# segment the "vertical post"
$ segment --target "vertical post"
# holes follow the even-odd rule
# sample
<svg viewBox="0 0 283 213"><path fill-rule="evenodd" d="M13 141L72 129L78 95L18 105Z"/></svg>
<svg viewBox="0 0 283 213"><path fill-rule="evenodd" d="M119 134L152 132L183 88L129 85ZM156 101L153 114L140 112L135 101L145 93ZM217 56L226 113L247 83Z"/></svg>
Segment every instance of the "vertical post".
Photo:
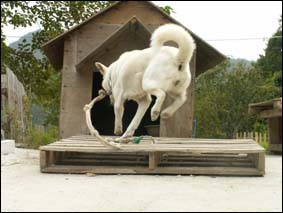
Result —
<svg viewBox="0 0 283 213"><path fill-rule="evenodd" d="M149 155L149 169L153 170L154 169L155 169L158 164L159 158L160 160L159 153L155 152L150 152Z"/></svg>
<svg viewBox="0 0 283 213"><path fill-rule="evenodd" d="M40 169L41 171L48 166L47 165L46 151L40 151Z"/></svg>
<svg viewBox="0 0 283 213"><path fill-rule="evenodd" d="M265 153L258 153L256 157L256 162L255 160L256 166L256 167L259 171L260 175L264 175L265 173Z"/></svg>

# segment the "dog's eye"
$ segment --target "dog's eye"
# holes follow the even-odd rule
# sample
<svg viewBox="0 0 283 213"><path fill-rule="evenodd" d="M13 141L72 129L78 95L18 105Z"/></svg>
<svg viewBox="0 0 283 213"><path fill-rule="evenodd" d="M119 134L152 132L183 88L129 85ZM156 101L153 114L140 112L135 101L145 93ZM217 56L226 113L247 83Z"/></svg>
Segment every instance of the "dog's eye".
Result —
<svg viewBox="0 0 283 213"><path fill-rule="evenodd" d="M182 64L181 63L178 67L179 72L182 68Z"/></svg>

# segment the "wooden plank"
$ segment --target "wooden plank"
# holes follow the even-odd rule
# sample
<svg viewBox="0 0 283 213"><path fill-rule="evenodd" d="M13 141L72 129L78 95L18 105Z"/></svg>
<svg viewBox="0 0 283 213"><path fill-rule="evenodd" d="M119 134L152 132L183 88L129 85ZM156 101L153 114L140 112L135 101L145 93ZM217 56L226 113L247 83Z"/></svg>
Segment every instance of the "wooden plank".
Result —
<svg viewBox="0 0 283 213"><path fill-rule="evenodd" d="M204 148L208 148L212 147L217 149L218 147L222 147L237 148L235 147L241 148L252 149L257 148L255 149L263 150L263 148L259 146L259 145L255 143L245 144L233 144L226 143L228 144L223 143L219 144L211 143L195 143L175 144L171 144L173 143L167 144L153 144L141 143L137 145L137 144L128 143L123 143L120 145L124 148L131 148L138 147L136 148L147 147L151 147L155 148L159 147L163 148L165 147L170 148L170 147L174 148L178 147L179 148L185 147L186 148L195 147ZM99 143L95 143L89 142L90 143L62 142L58 142L50 144L47 146L53 146L60 147L58 146L65 147L92 147L103 147L108 148L103 145L104 144Z"/></svg>
<svg viewBox="0 0 283 213"><path fill-rule="evenodd" d="M282 111L282 96L281 98L277 98L262 102L249 104L249 113L255 113L260 112L265 110L276 109L281 109Z"/></svg>
<svg viewBox="0 0 283 213"><path fill-rule="evenodd" d="M230 158L226 157L226 158L221 156L217 157L199 156L192 156L180 157L176 156L172 157L170 156L166 158L165 157L161 159L165 161L168 160L180 160L187 161L210 162L244 162L251 162L251 160L247 158L245 158L229 157Z"/></svg>
<svg viewBox="0 0 283 213"><path fill-rule="evenodd" d="M150 157L148 162L145 158L144 160L136 159L120 160L122 159L81 159L75 158L65 159L59 164L64 165L79 165L83 166L88 165L101 165L101 166L105 165L118 166L116 165L122 166L126 164L127 165L137 165L135 166L141 165L145 166L149 165L149 169L154 169L158 166L162 167L166 166L170 167L181 166L204 166L208 167L215 166L221 166L226 167L230 166L241 167L252 167L254 166L252 162L250 161L212 161L192 161L189 159L183 160L185 161L167 160L165 159L159 162L158 163L157 153L151 153L154 154L151 159Z"/></svg>
<svg viewBox="0 0 283 213"><path fill-rule="evenodd" d="M246 139L228 140L230 139L222 140L207 140L203 139L199 140L186 139L188 140L183 139L179 139L177 138L173 140L167 140L156 138L153 139L155 140L149 139L142 139L140 143L141 144L145 143L150 144L154 143L155 144L180 144L195 143L200 144L198 143L217 144L256 144L256 142L250 139ZM76 138L68 138L60 141L60 142L81 143L85 143L89 142L94 143L101 143L95 138L85 138L87 139L81 138L74 139Z"/></svg>
<svg viewBox="0 0 283 213"><path fill-rule="evenodd" d="M9 125L6 130L7 131L9 132L9 137L15 139L17 143L22 143L24 140L25 133L27 125L25 121L25 117L24 100L26 93L22 84L18 79L14 73L7 67L6 68L6 83L7 97L7 101L5 106L5 110L7 114L12 114L12 120L7 124ZM1 105L1 111L2 109L2 103ZM1 87L1 92L2 90L2 85ZM2 97L1 95L1 99L2 101Z"/></svg>
<svg viewBox="0 0 283 213"><path fill-rule="evenodd" d="M166 142L173 142L177 141L184 142L192 142L190 141L199 142L205 141L210 142L254 142L254 140L250 139L215 139L197 138L173 138L157 137L143 136L142 141L147 141ZM83 141L86 140L94 141L98 141L98 139L96 137L92 136L75 136L77 137L72 137L61 139L64 140L79 140ZM113 139L117 138L119 137L111 136L104 136L102 137Z"/></svg>
<svg viewBox="0 0 283 213"><path fill-rule="evenodd" d="M92 97L92 72L82 72L78 74L75 69L75 65L77 62L77 51L78 47L77 42L79 36L76 31L69 39L64 40L64 57L62 73L62 78L60 111L59 130L60 128L59 137L64 138L74 135L72 134L82 134L82 133L86 127L85 117L83 109L84 105L90 101Z"/></svg>
<svg viewBox="0 0 283 213"><path fill-rule="evenodd" d="M74 165L79 165L77 164L84 166L85 164L100 165L107 165L111 164L112 166L121 165L126 165L124 164L131 165L141 165L146 166L148 165L148 161L144 160L145 161L137 160L126 160L114 159L116 160L102 159L98 160L94 159L64 159L62 162L63 165L67 164L66 163Z"/></svg>
<svg viewBox="0 0 283 213"><path fill-rule="evenodd" d="M89 172L97 174L191 174L214 175L224 175L257 176L263 176L257 169L253 168L245 168L223 167L212 167L208 168L204 167L193 167L185 168L183 167L165 168L156 167L155 169L152 169L140 167L122 167L100 166L78 166L57 165L49 167L43 169L42 172L55 173L70 173L85 174Z"/></svg>
<svg viewBox="0 0 283 213"><path fill-rule="evenodd" d="M143 141L141 141L141 143L137 145L138 144L126 143L122 143L123 148L124 147L141 147L145 146L150 147L196 147L226 147L224 146L231 147L247 147L245 148L254 147L258 147L259 149L263 149L258 144L254 142L248 143L229 143L231 142L223 143L203 142L198 143L198 142L177 143L143 143ZM78 146L101 146L105 147L100 142L94 141L67 141L65 140L61 142L57 142L49 144L49 146L54 146L52 145L59 146L73 146L71 145Z"/></svg>
<svg viewBox="0 0 283 213"><path fill-rule="evenodd" d="M185 143L188 142L192 141L199 142L203 141L214 142L227 142L225 141L232 142L254 142L254 140L248 139L218 139L200 138L191 138L173 137L159 137L143 136L143 137L142 141L147 140L151 141L164 142L170 142L181 141ZM70 140L76 140L78 139L83 140L97 140L94 136L86 135L76 135L78 136L74 136L67 138L63 139ZM103 135L103 137L110 138L118 138L118 136L115 136Z"/></svg>
<svg viewBox="0 0 283 213"><path fill-rule="evenodd" d="M261 112L260 113L260 117L265 118L280 117L282 117L282 108L281 110L279 109L271 109L269 110L265 110Z"/></svg>
<svg viewBox="0 0 283 213"><path fill-rule="evenodd" d="M274 152L278 152L282 153L282 144L269 144L268 150Z"/></svg>
<svg viewBox="0 0 283 213"><path fill-rule="evenodd" d="M237 148L218 148L217 150L214 148L177 148L179 147L171 148L162 148L158 147L142 148L137 147L129 148L123 148L123 144L121 149L114 149L102 147L94 147L96 148L88 147L64 147L48 146L44 146L40 148L40 150L51 151L59 151L63 152L67 151L72 152L87 152L91 153L96 152L106 153L110 151L114 152L150 152L154 151L171 152L176 152L185 153L189 152L196 153L253 153L264 152L264 149L262 150L258 148L253 149Z"/></svg>
<svg viewBox="0 0 283 213"><path fill-rule="evenodd" d="M152 143L151 141L147 141L141 140L142 141L138 144L141 145L161 145L159 146L172 145L178 146L194 144L196 145L199 144L200 146L203 145L216 145L214 146L221 145L245 145L247 146L252 145L256 145L258 144L254 141L248 142L242 141L244 142L238 141L240 142L227 141L223 142L209 141L189 141L185 142L181 141L169 142L162 143L164 142L158 142ZM63 140L54 142L54 143L63 144L103 144L99 141L93 140L69 140L65 139ZM130 142L128 143L121 143L123 144L134 145L134 144Z"/></svg>
<svg viewBox="0 0 283 213"><path fill-rule="evenodd" d="M170 144L171 145L168 144L164 145L122 145L122 149L141 150L145 149L148 150L152 149L153 150L163 149L172 150L178 149L179 150L183 148L186 149L195 149L193 150L200 149L198 150L205 149L214 149L220 150L235 149L248 150L246 151L253 150L260 150L264 151L264 149L255 145L248 145L250 146L242 145L231 145L230 143L230 146L224 145L219 145L215 146L211 145L203 145L201 146L197 144L192 144L180 145L178 146ZM88 145L82 144L52 144L54 145L49 145L49 147L57 147L62 148L68 150L68 148L72 148L89 149L87 148L94 149L106 149L108 148L104 146L99 144L98 145L86 144Z"/></svg>
<svg viewBox="0 0 283 213"><path fill-rule="evenodd" d="M233 167L231 166L238 167L253 167L253 163L251 162L232 162L234 161L226 162L208 162L210 161L202 162L187 161L182 162L170 161L161 161L159 164L160 167L166 166L168 167L185 166L189 167L194 166L198 166L209 167L214 166Z"/></svg>
<svg viewBox="0 0 283 213"><path fill-rule="evenodd" d="M263 150L264 149L256 144L209 144L202 143L202 144L193 143L189 144L142 144L142 143L138 145L136 144L122 144L120 145L124 148L145 147L149 148L150 147L156 148L158 147L165 148L163 147L172 148L176 148L176 147L180 148L184 147L185 148L210 148L210 147L214 148L223 147L240 148L253 149ZM62 147L97 147L101 148L102 147L106 147L102 144L98 143L62 143L58 142L60 143L54 143L49 145L49 146Z"/></svg>

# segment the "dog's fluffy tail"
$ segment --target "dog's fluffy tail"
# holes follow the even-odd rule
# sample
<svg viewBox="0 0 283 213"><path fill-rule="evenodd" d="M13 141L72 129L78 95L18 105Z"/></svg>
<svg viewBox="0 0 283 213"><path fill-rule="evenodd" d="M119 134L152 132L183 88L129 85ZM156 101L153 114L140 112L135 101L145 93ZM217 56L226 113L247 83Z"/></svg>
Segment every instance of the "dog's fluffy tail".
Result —
<svg viewBox="0 0 283 213"><path fill-rule="evenodd" d="M177 62L181 64L184 63L188 63L190 60L193 54L195 47L195 43L191 35L183 28L177 25L173 24L165 24L156 29L153 33L151 37L151 42L150 46L158 51L166 41L173 41L177 43L178 45L179 51L177 57Z"/></svg>

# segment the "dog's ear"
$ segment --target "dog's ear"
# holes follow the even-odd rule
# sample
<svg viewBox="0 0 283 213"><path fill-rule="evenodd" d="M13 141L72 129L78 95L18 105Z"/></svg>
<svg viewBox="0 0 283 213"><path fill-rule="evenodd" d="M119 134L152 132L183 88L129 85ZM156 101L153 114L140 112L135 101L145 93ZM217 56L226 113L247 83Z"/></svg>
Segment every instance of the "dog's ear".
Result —
<svg viewBox="0 0 283 213"><path fill-rule="evenodd" d="M95 65L103 76L104 76L108 68L104 65L102 63L96 62L95 61Z"/></svg>

